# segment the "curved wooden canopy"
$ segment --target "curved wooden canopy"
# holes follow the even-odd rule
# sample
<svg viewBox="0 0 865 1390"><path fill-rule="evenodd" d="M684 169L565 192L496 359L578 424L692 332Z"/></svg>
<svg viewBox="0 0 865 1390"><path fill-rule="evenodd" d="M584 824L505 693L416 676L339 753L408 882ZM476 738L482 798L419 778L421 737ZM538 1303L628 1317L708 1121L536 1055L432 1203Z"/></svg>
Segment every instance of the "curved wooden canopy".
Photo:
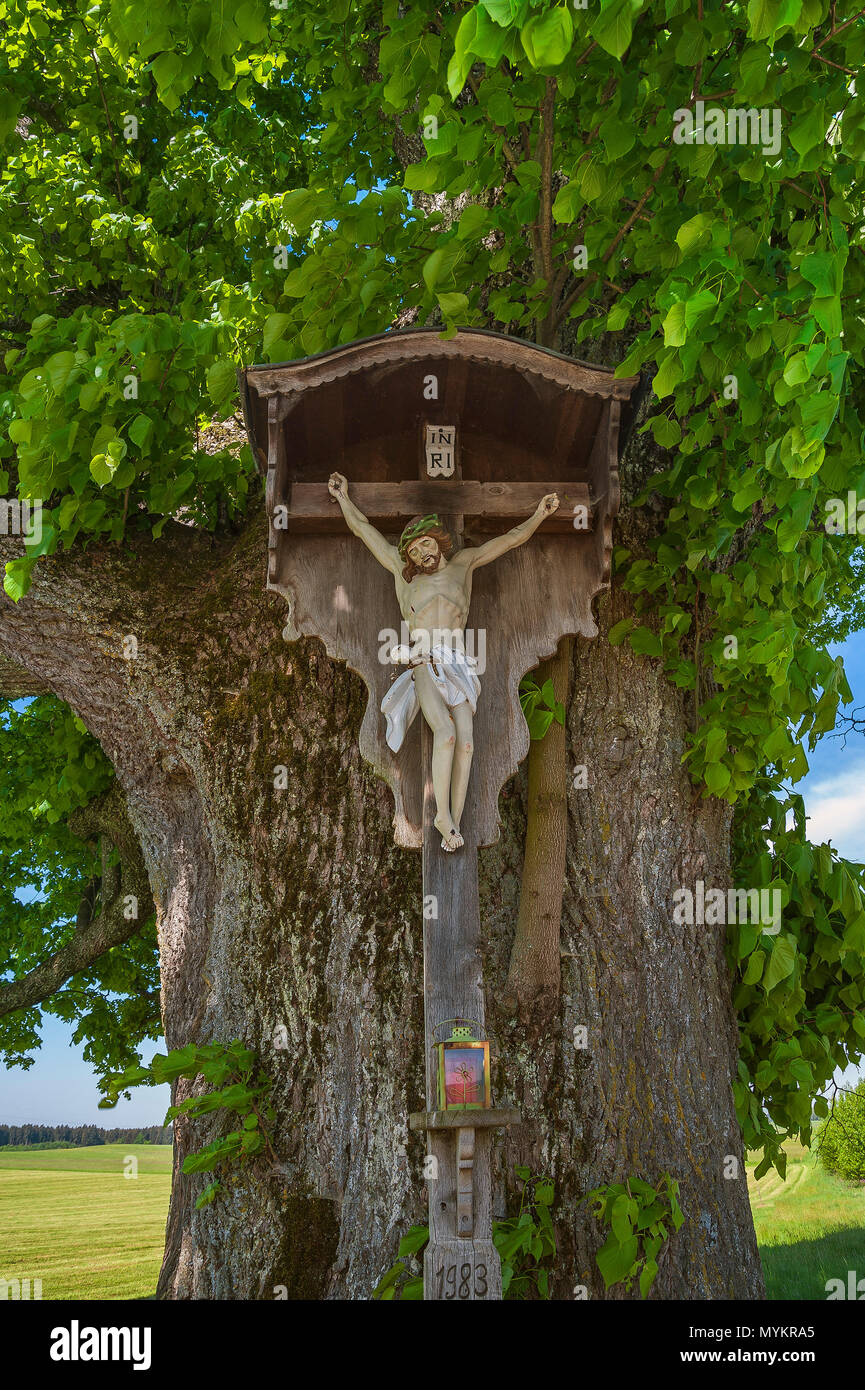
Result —
<svg viewBox="0 0 865 1390"><path fill-rule="evenodd" d="M348 375L397 362L416 362L427 358L469 360L514 370L554 382L562 387L625 400L630 396L634 378L615 378L614 369L596 366L523 340L483 329L461 329L451 338L444 337L438 328L418 327L382 333L307 357L277 364L253 366L246 373L258 393L265 395L286 391L299 392Z"/></svg>

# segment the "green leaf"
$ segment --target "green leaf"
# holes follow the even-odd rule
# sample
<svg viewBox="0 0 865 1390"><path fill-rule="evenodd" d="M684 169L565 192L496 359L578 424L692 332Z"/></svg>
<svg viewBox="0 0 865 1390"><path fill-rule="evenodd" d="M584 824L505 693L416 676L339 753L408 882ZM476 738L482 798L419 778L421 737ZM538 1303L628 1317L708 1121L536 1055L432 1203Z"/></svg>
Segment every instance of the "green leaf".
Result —
<svg viewBox="0 0 865 1390"><path fill-rule="evenodd" d="M128 430L128 438L145 453L153 434L153 420L148 416L140 413L134 419Z"/></svg>
<svg viewBox="0 0 865 1390"><path fill-rule="evenodd" d="M610 630L608 634L608 640L611 646L616 646L620 645L624 638L634 625L634 621L631 617L627 617L616 623Z"/></svg>
<svg viewBox="0 0 865 1390"><path fill-rule="evenodd" d="M701 213L694 216L680 226L676 234L676 240L683 254L689 254L693 248L699 244L711 229L712 219L708 213Z"/></svg>
<svg viewBox="0 0 865 1390"><path fill-rule="evenodd" d="M24 444L29 443L31 439L33 423L31 420L19 419L13 419L8 426L8 434L10 439L17 444Z"/></svg>
<svg viewBox="0 0 865 1390"><path fill-rule="evenodd" d="M76 372L75 354L69 350L52 355L46 362L44 369L51 389L57 394L61 394Z"/></svg>
<svg viewBox="0 0 865 1390"><path fill-rule="evenodd" d="M520 29L520 39L527 58L534 68L542 71L559 66L568 56L573 41L574 29L570 11L565 5L559 5L533 17Z"/></svg>
<svg viewBox="0 0 865 1390"><path fill-rule="evenodd" d="M750 985L758 983L761 977L766 957L766 953L761 950L756 950L747 957L747 965L743 977L743 983Z"/></svg>
<svg viewBox="0 0 865 1390"><path fill-rule="evenodd" d="M781 7L782 0L749 0L748 9L749 36L753 41L769 38L773 36Z"/></svg>
<svg viewBox="0 0 865 1390"><path fill-rule="evenodd" d="M777 985L788 979L792 973L795 965L797 951L795 938L787 934L780 934L773 938L771 950L768 957L768 962L764 970L762 983L766 994Z"/></svg>
<svg viewBox="0 0 865 1390"><path fill-rule="evenodd" d="M398 1249L398 1257L403 1258L408 1257L422 1250L429 1241L429 1226L417 1225L411 1227L407 1233L401 1238Z"/></svg>
<svg viewBox="0 0 865 1390"><path fill-rule="evenodd" d="M662 399L672 393L683 377L683 366L677 353L671 351L663 360L652 382L652 388L658 398ZM682 323L684 323L684 315L682 315Z"/></svg>
<svg viewBox="0 0 865 1390"><path fill-rule="evenodd" d="M521 15L525 8L525 0L480 0L480 4L497 23L504 27L509 26Z"/></svg>
<svg viewBox="0 0 865 1390"><path fill-rule="evenodd" d="M802 113L794 120L789 133L789 141L800 156L804 156L813 148L824 141L827 130L827 125L822 101L808 102Z"/></svg>
<svg viewBox="0 0 865 1390"><path fill-rule="evenodd" d="M686 332L690 332L698 320L706 313L717 308L715 295L711 291L703 290L685 301L685 324Z"/></svg>
<svg viewBox="0 0 865 1390"><path fill-rule="evenodd" d="M682 301L678 301L671 306L663 320L664 344L669 347L682 346L686 340L686 304Z"/></svg>
<svg viewBox="0 0 865 1390"><path fill-rule="evenodd" d="M463 15L456 33L454 53L447 70L447 84L451 97L456 98L463 88L474 61L473 42L477 34L479 5L474 5Z"/></svg>
<svg viewBox="0 0 865 1390"><path fill-rule="evenodd" d="M265 321L263 331L263 349L265 356L269 354L272 347L283 338L292 321L292 316L284 313L274 313L269 315Z"/></svg>
<svg viewBox="0 0 865 1390"><path fill-rule="evenodd" d="M592 24L589 31L593 39L608 53L615 58L621 58L631 42L634 21L644 6L641 0L601 0L601 14Z"/></svg>
<svg viewBox="0 0 865 1390"><path fill-rule="evenodd" d="M433 159L427 159L418 163L409 165L404 174L404 187L410 191L432 192L437 190L442 178L440 167Z"/></svg>
<svg viewBox="0 0 865 1390"><path fill-rule="evenodd" d="M813 492L808 489L801 489L793 494L788 505L787 512L779 522L776 531L779 547L784 554L794 550L810 522L814 498Z"/></svg>
<svg viewBox="0 0 865 1390"><path fill-rule="evenodd" d="M799 265L800 272L808 282L814 286L817 295L825 297L834 296L839 291L838 260L837 255L824 251L815 251L805 256Z"/></svg>
<svg viewBox="0 0 865 1390"><path fill-rule="evenodd" d="M445 262L445 251L439 247L424 262L422 273L424 281L430 291L434 291L438 279L442 273Z"/></svg>
<svg viewBox="0 0 865 1390"><path fill-rule="evenodd" d="M628 1244L633 1234L636 1213L634 1200L625 1193L617 1197L613 1203L610 1214L610 1224L613 1233L620 1244Z"/></svg>
<svg viewBox="0 0 865 1390"><path fill-rule="evenodd" d="M237 383L236 370L233 362L224 359L213 363L206 371L206 381L208 393L215 406L220 407L233 397L237 389Z"/></svg>
<svg viewBox="0 0 865 1390"><path fill-rule="evenodd" d="M633 1272L638 1253L639 1241L636 1235L621 1243L612 1233L596 1255L596 1261L607 1288L621 1282Z"/></svg>
<svg viewBox="0 0 865 1390"><path fill-rule="evenodd" d="M714 795L719 795L726 791L731 781L731 771L724 763L708 764L704 770L704 776L707 787Z"/></svg>
<svg viewBox="0 0 865 1390"><path fill-rule="evenodd" d="M100 487L107 485L113 478L117 468L117 462L103 453L93 457L90 462L89 469L91 476Z"/></svg>
<svg viewBox="0 0 865 1390"><path fill-rule="evenodd" d="M663 650L662 643L659 636L645 627L638 627L630 633L629 639L632 649L639 654L654 657L661 657Z"/></svg>
<svg viewBox="0 0 865 1390"><path fill-rule="evenodd" d="M471 50L473 55L481 60L489 67L496 67L504 53L508 42L508 35L489 15L485 7L477 5L475 9L476 27L471 42Z"/></svg>
<svg viewBox="0 0 865 1390"><path fill-rule="evenodd" d="M570 181L561 187L557 193L552 206L552 213L554 220L558 223L569 223L573 221L584 200L578 182Z"/></svg>
<svg viewBox="0 0 865 1390"><path fill-rule="evenodd" d="M5 592L14 602L18 602L28 591L31 583L32 571L37 560L25 558L7 562L5 567L4 588Z"/></svg>
<svg viewBox="0 0 865 1390"><path fill-rule="evenodd" d="M653 1259L647 1259L640 1274L639 1285L641 1298L645 1299L648 1295L659 1269L657 1262Z"/></svg>
<svg viewBox="0 0 865 1390"><path fill-rule="evenodd" d="M457 234L459 240L478 240L488 232L492 213L489 209L481 204L471 203L466 206L461 215Z"/></svg>
<svg viewBox="0 0 865 1390"><path fill-rule="evenodd" d="M437 293L437 298L444 317L449 320L465 320L469 307L469 301L465 294L453 292Z"/></svg>
<svg viewBox="0 0 865 1390"><path fill-rule="evenodd" d="M636 142L637 134L634 123L617 114L610 114L601 125L599 133L604 144L608 160L615 161L630 152Z"/></svg>

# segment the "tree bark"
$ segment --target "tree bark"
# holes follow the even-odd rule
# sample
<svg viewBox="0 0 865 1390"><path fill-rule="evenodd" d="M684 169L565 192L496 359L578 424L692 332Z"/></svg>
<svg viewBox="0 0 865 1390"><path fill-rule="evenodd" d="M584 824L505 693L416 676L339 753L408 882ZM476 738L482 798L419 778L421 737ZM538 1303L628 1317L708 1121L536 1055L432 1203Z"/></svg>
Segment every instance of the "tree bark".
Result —
<svg viewBox="0 0 865 1390"><path fill-rule="evenodd" d="M390 796L359 757L356 737L367 694L358 678L327 659L317 641L283 642L284 604L265 592L266 525L258 508L238 534L213 539L178 525L128 551L95 547L41 564L32 593L17 606L0 597L0 646L7 660L70 703L98 739L115 766L147 866L158 922L167 1046L242 1038L274 1080L276 1173L263 1160L241 1174L211 1206L193 1211L205 1179L181 1173L183 1157L215 1136L217 1128L177 1121L174 1178L159 1296L167 1299L368 1298L409 1224L426 1219L422 1136L408 1133L407 1114L424 1106L420 856L392 846ZM652 1297L759 1298L763 1289L731 1092L737 1042L721 929L672 925L672 891L701 877L725 886L729 872L729 809L714 801L697 800L680 763L686 724L683 700L653 663L605 643L606 627L629 610L617 592L601 604L602 635L593 643L577 640L567 725L568 761L589 767L589 788L570 791L559 1006L545 1033L528 1044L518 1023L501 1006L516 920L525 825L525 775L505 788L502 841L481 854L481 910L489 1029L496 1045L495 1101L520 1106L525 1123L497 1141L497 1211L504 1215L514 1161L547 1170L556 1179L559 1248L554 1297L605 1296L593 1257L604 1236L580 1199L595 1184L668 1171L681 1181L685 1225L670 1241ZM728 1153L741 1161L737 1181L722 1176ZM124 635L138 638L138 658L124 660ZM586 1049L573 1046L576 1026L589 1029Z"/></svg>

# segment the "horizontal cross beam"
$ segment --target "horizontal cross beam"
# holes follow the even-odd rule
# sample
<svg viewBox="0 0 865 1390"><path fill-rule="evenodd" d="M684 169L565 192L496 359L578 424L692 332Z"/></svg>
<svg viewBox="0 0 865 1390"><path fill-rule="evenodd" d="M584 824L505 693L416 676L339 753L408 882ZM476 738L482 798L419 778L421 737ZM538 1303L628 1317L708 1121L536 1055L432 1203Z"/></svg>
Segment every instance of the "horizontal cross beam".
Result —
<svg viewBox="0 0 865 1390"><path fill-rule="evenodd" d="M576 506L585 508L583 530L591 530L591 511L588 485L582 482L490 482L438 479L395 482L349 482L350 498L374 524L396 523L419 513L461 514L470 522L511 524L529 517L545 494L556 492L560 501L559 511L543 525L545 530L566 530L573 527ZM326 483L295 483L291 485L287 508L288 527L324 533L340 533L346 530L340 509L329 495Z"/></svg>
<svg viewBox="0 0 865 1390"><path fill-rule="evenodd" d="M415 1131L455 1129L468 1126L475 1128L503 1127L521 1124L521 1112L514 1107L484 1109L412 1112L409 1117L409 1129Z"/></svg>

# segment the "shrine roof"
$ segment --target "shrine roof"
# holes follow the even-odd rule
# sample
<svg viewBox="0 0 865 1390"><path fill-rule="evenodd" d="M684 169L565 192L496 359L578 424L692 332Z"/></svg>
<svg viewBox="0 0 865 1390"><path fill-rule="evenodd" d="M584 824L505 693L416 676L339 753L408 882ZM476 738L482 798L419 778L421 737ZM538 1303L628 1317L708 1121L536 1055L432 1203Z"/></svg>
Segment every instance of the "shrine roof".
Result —
<svg viewBox="0 0 865 1390"><path fill-rule="evenodd" d="M628 400L639 378L616 378L614 368L590 364L551 349L487 329L463 328L447 339L438 327L415 327L376 334L311 356L280 363L252 365L242 374L259 395L289 394L303 391L370 368L401 362L415 362L425 359L465 359L540 377L580 393Z"/></svg>

